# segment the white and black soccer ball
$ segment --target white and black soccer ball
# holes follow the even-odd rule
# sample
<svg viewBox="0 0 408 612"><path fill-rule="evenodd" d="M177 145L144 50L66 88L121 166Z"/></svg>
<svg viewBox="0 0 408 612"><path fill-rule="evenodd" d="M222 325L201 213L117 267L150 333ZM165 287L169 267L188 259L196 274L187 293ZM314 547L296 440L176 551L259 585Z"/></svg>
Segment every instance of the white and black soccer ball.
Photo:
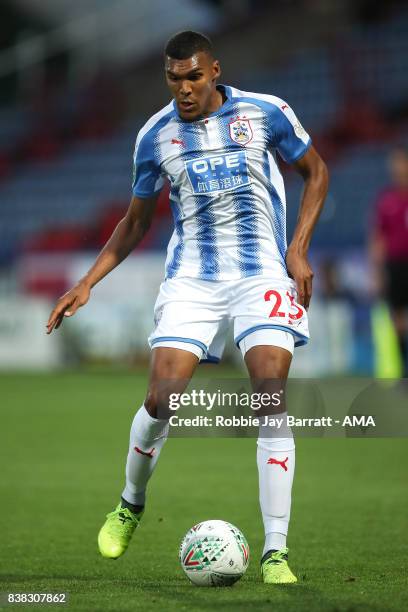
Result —
<svg viewBox="0 0 408 612"><path fill-rule="evenodd" d="M181 543L179 551L179 558L183 570L192 583L198 586L230 586L240 579L247 569L249 562L249 547L245 537L239 529L230 523L220 520L208 520L193 526L187 533Z"/></svg>

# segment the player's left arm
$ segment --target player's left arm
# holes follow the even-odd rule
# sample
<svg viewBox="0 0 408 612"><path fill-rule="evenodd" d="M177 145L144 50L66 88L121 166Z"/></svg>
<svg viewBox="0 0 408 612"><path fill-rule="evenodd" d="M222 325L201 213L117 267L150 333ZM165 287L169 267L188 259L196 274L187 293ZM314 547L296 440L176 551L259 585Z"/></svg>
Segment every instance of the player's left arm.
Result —
<svg viewBox="0 0 408 612"><path fill-rule="evenodd" d="M314 147L310 146L305 154L292 164L301 175L304 181L304 189L299 211L297 222L293 237L286 254L286 264L289 275L296 281L299 303L308 308L312 293L313 272L308 259L308 251L313 231L321 212L328 189L329 178L327 166Z"/></svg>

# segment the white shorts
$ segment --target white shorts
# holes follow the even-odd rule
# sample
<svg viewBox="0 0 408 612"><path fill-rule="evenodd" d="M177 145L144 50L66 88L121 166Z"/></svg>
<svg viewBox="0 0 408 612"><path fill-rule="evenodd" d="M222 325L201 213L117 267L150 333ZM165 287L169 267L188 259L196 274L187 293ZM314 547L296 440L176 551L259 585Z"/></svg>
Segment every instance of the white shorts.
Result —
<svg viewBox="0 0 408 612"><path fill-rule="evenodd" d="M241 279L222 281L211 281L189 278L166 279L161 285L154 311L155 328L149 338L149 344L152 349L161 346L183 349L193 353L202 361L218 362L223 354L228 326L233 322L235 343L240 348L243 355L251 348L258 345L268 345L279 346L293 353L294 347L306 344L309 338L307 312L296 301L297 294L295 283L290 278L277 280L262 276L253 276Z"/></svg>

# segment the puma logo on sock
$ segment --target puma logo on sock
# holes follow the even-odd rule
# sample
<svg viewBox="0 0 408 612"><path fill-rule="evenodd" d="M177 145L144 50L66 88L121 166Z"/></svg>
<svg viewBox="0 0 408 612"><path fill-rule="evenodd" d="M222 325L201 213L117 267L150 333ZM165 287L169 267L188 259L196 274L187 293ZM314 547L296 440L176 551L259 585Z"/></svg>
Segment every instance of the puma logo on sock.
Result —
<svg viewBox="0 0 408 612"><path fill-rule="evenodd" d="M286 472L288 469L286 462L288 461L288 457L287 457L282 461L280 461L272 457L270 457L267 462L267 464L275 464L280 465Z"/></svg>
<svg viewBox="0 0 408 612"><path fill-rule="evenodd" d="M146 452L142 451L141 449L136 446L135 445L134 449L136 452L142 455L146 456L153 459L155 448L152 448L150 451Z"/></svg>

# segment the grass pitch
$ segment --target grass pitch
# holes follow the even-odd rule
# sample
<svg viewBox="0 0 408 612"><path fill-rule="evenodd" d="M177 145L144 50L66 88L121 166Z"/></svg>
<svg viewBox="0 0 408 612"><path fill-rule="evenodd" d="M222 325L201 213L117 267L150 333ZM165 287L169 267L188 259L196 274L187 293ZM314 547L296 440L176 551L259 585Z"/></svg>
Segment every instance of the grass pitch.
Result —
<svg viewBox="0 0 408 612"><path fill-rule="evenodd" d="M258 502L255 439L170 439L164 449L150 487L147 511L128 552L118 561L103 560L97 552L96 537L106 513L116 505L121 491L131 417L144 398L145 376L113 372L42 375L0 375L1 401L1 579L0 592L69 592L68 605L45 607L75 611L169 611L176 610L267 611L400 611L408 608L407 583L407 441L402 439L299 439L289 542L291 566L300 583L284 587L269 587L260 583L259 564L263 535ZM186 531L196 522L211 518L223 518L242 528L251 547L251 563L245 576L232 588L205 589L192 586L181 572L177 557L179 542ZM45 609L30 605L28 609Z"/></svg>

